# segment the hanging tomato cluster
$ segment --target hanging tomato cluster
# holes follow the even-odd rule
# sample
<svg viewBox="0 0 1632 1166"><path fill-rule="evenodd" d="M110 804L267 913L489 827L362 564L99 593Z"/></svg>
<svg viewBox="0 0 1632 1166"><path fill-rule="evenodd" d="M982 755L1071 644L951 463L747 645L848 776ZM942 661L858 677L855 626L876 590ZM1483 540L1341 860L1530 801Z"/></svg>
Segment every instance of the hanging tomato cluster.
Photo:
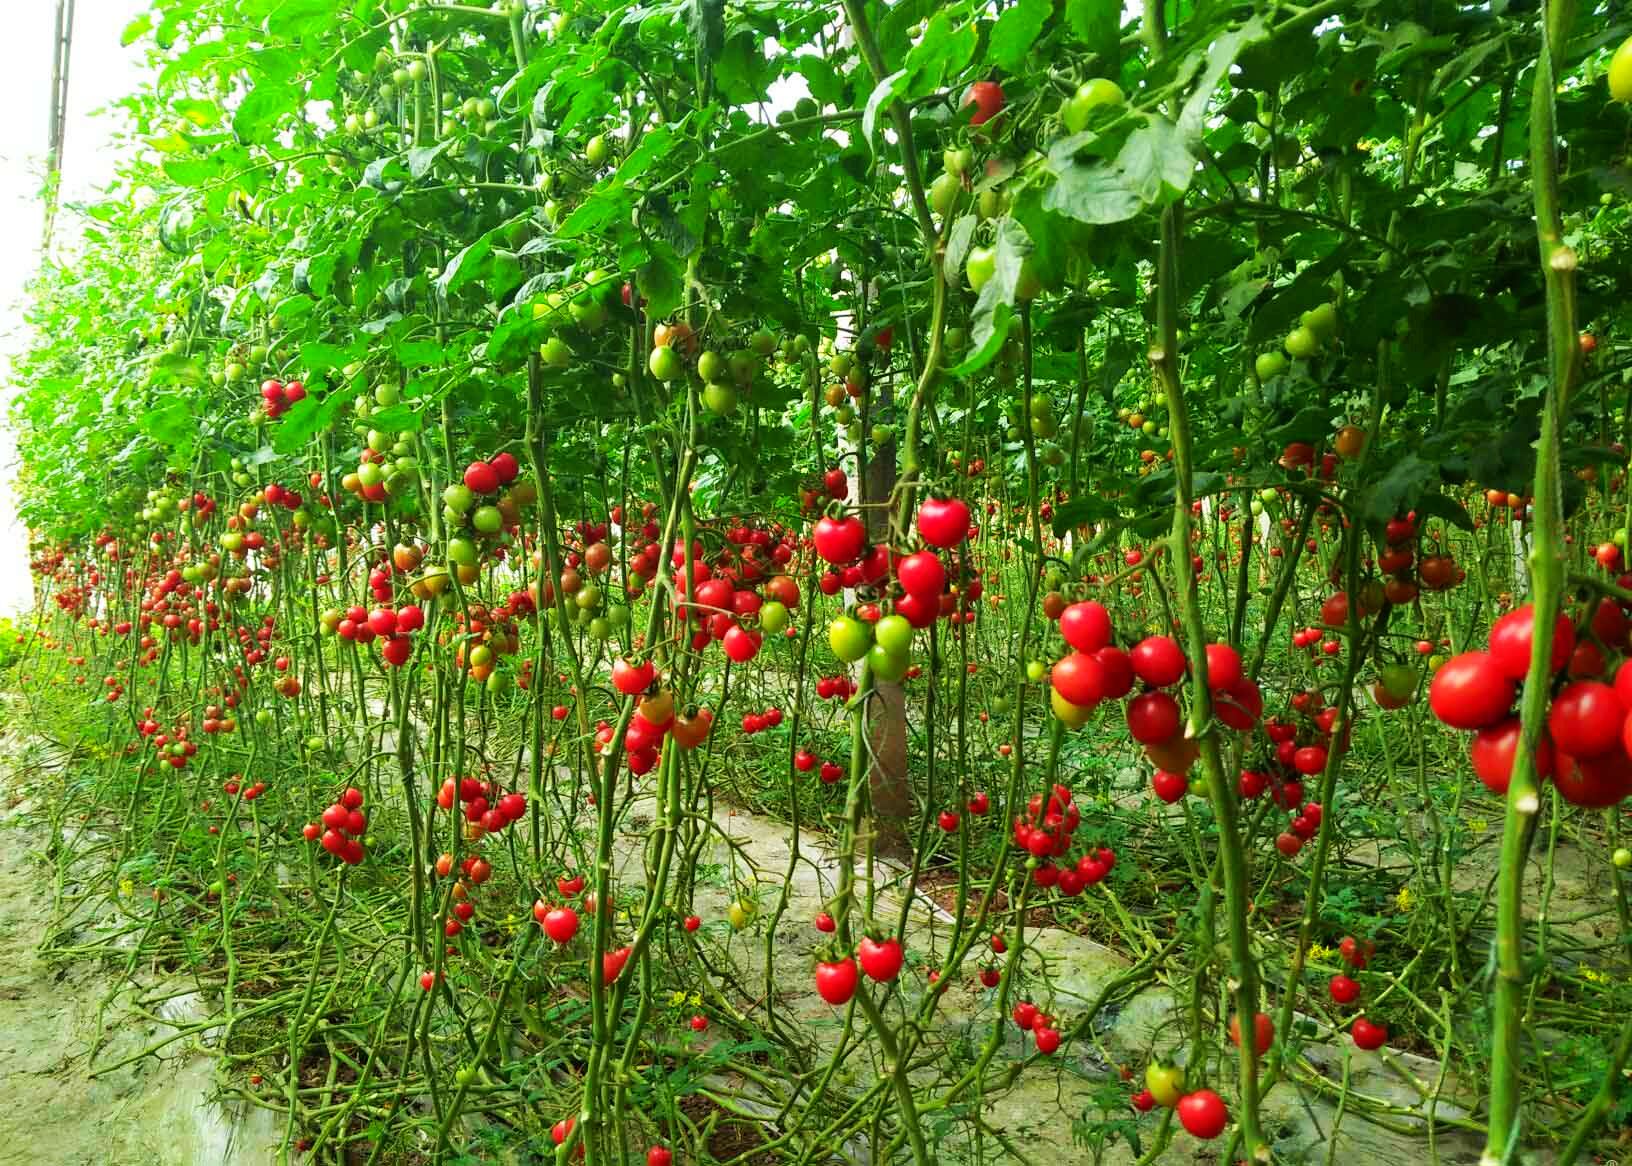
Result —
<svg viewBox="0 0 1632 1166"><path fill-rule="evenodd" d="M473 841L483 833L497 833L524 816L527 808L526 795L514 791L501 795L493 803L488 800L494 789L490 783L469 776L458 779L447 777L437 793L438 806L444 810L452 810L456 801L462 804L464 816L467 822L467 833Z"/></svg>
<svg viewBox="0 0 1632 1166"><path fill-rule="evenodd" d="M1626 650L1629 625L1623 608L1606 598L1597 604L1579 629L1564 611L1556 619L1548 668L1555 685L1561 672L1569 675L1552 693L1544 732L1537 743L1534 759L1537 780L1551 779L1566 802L1588 809L1614 806L1632 794L1632 661L1621 662L1612 684L1602 681L1607 665L1600 645L1618 652ZM1533 605L1525 605L1499 618L1491 627L1487 651L1467 651L1449 659L1435 673L1429 687L1430 708L1448 727L1473 732L1469 755L1476 775L1492 792L1505 796L1521 740L1521 720L1511 709L1530 664L1534 617Z"/></svg>
<svg viewBox="0 0 1632 1166"><path fill-rule="evenodd" d="M1016 816L1013 825L1014 844L1039 861L1030 873L1035 885L1044 888L1057 888L1062 895L1073 896L1102 880L1115 865L1115 854L1109 847L1090 848L1073 864L1058 867L1052 860L1063 856L1071 849L1074 833L1080 822L1080 812L1068 787L1056 783L1048 793L1046 803L1042 793L1032 794L1023 816Z"/></svg>
<svg viewBox="0 0 1632 1166"><path fill-rule="evenodd" d="M899 940L891 936L879 941L864 935L857 946L856 955L818 962L814 973L816 990L832 1006L842 1006L850 1001L859 983L859 972L880 983L894 982L904 965L904 951Z"/></svg>
<svg viewBox="0 0 1632 1166"><path fill-rule="evenodd" d="M309 841L318 839L323 849L349 866L362 862L365 853L361 838L367 827L367 818L363 812L364 796L360 789L349 787L322 812L321 823L308 823L303 829L303 836Z"/></svg>
<svg viewBox="0 0 1632 1166"><path fill-rule="evenodd" d="M275 379L268 379L262 383L260 390L265 416L269 419L275 420L282 416L288 409L306 397L306 391L301 381L293 381L285 384Z"/></svg>

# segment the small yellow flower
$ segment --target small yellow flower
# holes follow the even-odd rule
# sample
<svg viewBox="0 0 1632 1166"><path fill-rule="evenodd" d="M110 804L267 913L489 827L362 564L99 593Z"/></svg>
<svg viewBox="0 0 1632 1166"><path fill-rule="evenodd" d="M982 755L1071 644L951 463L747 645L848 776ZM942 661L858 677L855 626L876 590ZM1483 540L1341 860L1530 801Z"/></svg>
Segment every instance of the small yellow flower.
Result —
<svg viewBox="0 0 1632 1166"><path fill-rule="evenodd" d="M1605 973L1597 969L1591 968L1581 968L1582 977L1590 983L1601 984L1606 984L1610 982L1610 977Z"/></svg>
<svg viewBox="0 0 1632 1166"><path fill-rule="evenodd" d="M690 1004L694 1007L702 1005L702 998L700 992L694 991L690 995L689 1000Z"/></svg>
<svg viewBox="0 0 1632 1166"><path fill-rule="evenodd" d="M1486 819L1481 818L1470 820L1468 824L1471 831L1477 833L1483 833L1489 830L1489 824Z"/></svg>
<svg viewBox="0 0 1632 1166"><path fill-rule="evenodd" d="M682 990L674 990L669 997L669 1006L678 1008L684 1005L686 1001L686 993Z"/></svg>
<svg viewBox="0 0 1632 1166"><path fill-rule="evenodd" d="M1416 903L1415 897L1408 885L1398 891L1395 897L1396 907L1403 912L1408 912L1412 911Z"/></svg>
<svg viewBox="0 0 1632 1166"><path fill-rule="evenodd" d="M1314 943L1308 950L1308 961L1318 963L1328 961L1333 954L1333 950L1319 943Z"/></svg>
<svg viewBox="0 0 1632 1166"><path fill-rule="evenodd" d="M118 888L120 894L126 896L131 895L134 891L134 885L133 880L127 877L120 880Z"/></svg>

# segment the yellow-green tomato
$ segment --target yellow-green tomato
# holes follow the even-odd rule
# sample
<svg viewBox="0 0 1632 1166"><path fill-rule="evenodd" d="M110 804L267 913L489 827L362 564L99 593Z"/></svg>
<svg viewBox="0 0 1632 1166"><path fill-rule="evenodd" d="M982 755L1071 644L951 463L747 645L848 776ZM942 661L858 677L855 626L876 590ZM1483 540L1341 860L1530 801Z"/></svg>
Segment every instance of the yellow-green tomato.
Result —
<svg viewBox="0 0 1632 1166"><path fill-rule="evenodd" d="M879 619L874 629L874 638L877 644L892 655L905 656L910 650L913 627L906 618L897 614L890 614Z"/></svg>
<svg viewBox="0 0 1632 1166"><path fill-rule="evenodd" d="M1091 78L1078 87L1074 95L1064 102L1061 112L1062 120L1069 132L1076 133L1085 128L1093 109L1103 106L1120 106L1125 100L1123 92L1115 82L1107 78Z"/></svg>
<svg viewBox="0 0 1632 1166"><path fill-rule="evenodd" d="M1607 77L1609 92L1612 99L1619 102L1632 101L1632 37L1628 37L1617 49L1610 62Z"/></svg>
<svg viewBox="0 0 1632 1166"><path fill-rule="evenodd" d="M890 652L882 644L876 643L867 652L867 662L875 677L889 683L896 683L903 679L910 666L910 656L905 652L898 653Z"/></svg>
<svg viewBox="0 0 1632 1166"><path fill-rule="evenodd" d="M833 620L829 628L829 645L835 656L845 663L854 663L866 655L871 639L867 626L859 620L846 614Z"/></svg>
<svg viewBox="0 0 1632 1166"><path fill-rule="evenodd" d="M782 602L773 600L762 604L759 615L761 629L768 635L777 635L782 634L789 624L789 610Z"/></svg>

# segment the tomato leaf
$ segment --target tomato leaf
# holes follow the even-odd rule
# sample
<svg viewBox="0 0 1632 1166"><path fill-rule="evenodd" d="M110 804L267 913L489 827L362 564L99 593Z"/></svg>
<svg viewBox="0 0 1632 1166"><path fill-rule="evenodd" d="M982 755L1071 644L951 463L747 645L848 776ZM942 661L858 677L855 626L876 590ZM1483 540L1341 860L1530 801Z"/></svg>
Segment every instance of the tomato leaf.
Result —
<svg viewBox="0 0 1632 1166"><path fill-rule="evenodd" d="M1187 190L1196 168L1196 161L1186 146L1180 128L1160 117L1153 117L1129 135L1116 159L1122 182L1145 204L1163 205L1176 199Z"/></svg>
<svg viewBox="0 0 1632 1166"><path fill-rule="evenodd" d="M1021 0L1006 9L994 24L990 35L989 46L994 63L1000 68L1009 72L1018 71L1052 11L1052 0Z"/></svg>
<svg viewBox="0 0 1632 1166"><path fill-rule="evenodd" d="M878 116L905 91L910 74L907 69L901 69L880 80L872 91L865 106L862 121L862 138L868 149L872 153Z"/></svg>
<svg viewBox="0 0 1632 1166"><path fill-rule="evenodd" d="M993 274L983 287L974 310L971 334L973 350L965 360L948 372L955 376L965 376L982 368L994 358L1006 339L1013 316L1013 307L1023 265L1033 246L1023 226L1013 218L1005 218L998 223L995 247L995 268Z"/></svg>

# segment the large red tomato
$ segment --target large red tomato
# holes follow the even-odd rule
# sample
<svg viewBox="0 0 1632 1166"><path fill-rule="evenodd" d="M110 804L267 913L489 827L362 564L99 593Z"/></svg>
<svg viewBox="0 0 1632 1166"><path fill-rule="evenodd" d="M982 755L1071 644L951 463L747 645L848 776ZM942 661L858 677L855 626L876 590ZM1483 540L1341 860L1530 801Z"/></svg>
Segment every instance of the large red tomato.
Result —
<svg viewBox="0 0 1632 1166"><path fill-rule="evenodd" d="M1430 685L1429 698L1431 709L1441 721L1452 728L1474 730L1494 723L1507 713L1513 701L1514 684L1491 655L1483 652L1466 652L1450 659L1436 672Z"/></svg>

